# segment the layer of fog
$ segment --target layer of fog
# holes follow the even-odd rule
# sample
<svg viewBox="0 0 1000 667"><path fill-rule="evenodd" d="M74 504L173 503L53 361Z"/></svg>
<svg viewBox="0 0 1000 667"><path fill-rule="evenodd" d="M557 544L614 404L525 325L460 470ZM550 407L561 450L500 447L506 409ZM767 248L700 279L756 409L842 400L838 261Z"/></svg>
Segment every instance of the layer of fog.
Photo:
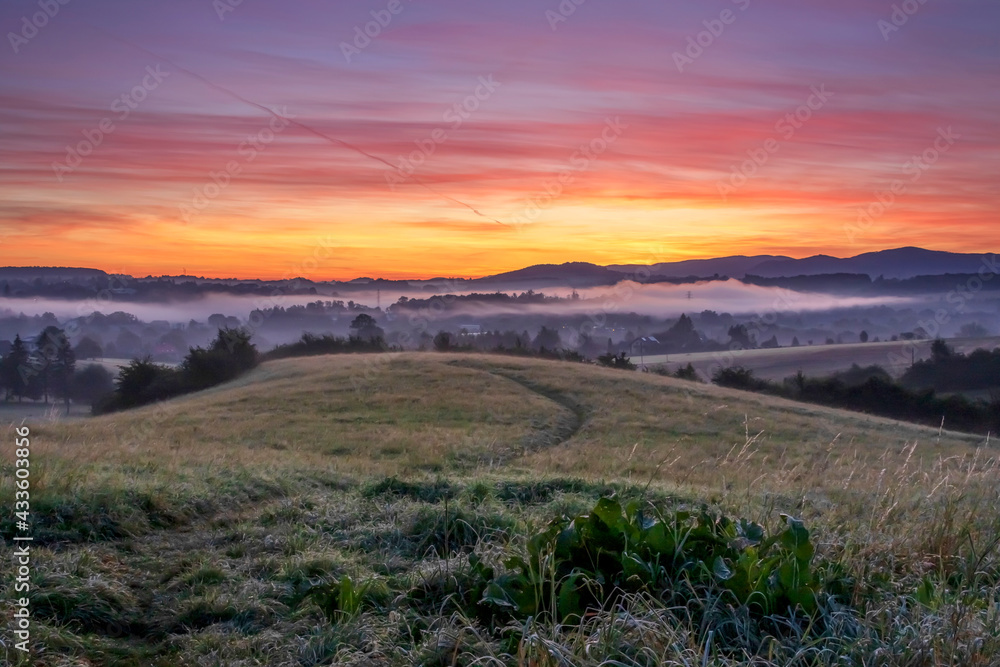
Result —
<svg viewBox="0 0 1000 667"><path fill-rule="evenodd" d="M781 288L753 286L734 280L681 285L622 282L617 285L578 289L579 300L566 299L574 291L568 287L549 287L539 290L550 296L559 296L565 300L530 304L463 304L461 310L448 308L447 317L465 314L474 317L507 314L585 314L599 312L629 312L663 318L710 310L738 315L758 315L770 312L814 312L861 306L914 304L920 300L910 297L863 297L797 292ZM335 297L316 295L236 296L211 294L193 300L162 303L98 300L73 301L38 298L30 299L0 298L0 311L33 316L51 312L62 322L96 312L107 314L120 311L129 312L145 322L164 320L172 323L205 322L210 315L220 314L246 321L255 309L301 305L318 301L351 301L373 308L380 304L384 310L403 296L412 299L429 298L437 293L426 290L394 290L388 291L362 290ZM457 295L468 295L485 289L446 292Z"/></svg>

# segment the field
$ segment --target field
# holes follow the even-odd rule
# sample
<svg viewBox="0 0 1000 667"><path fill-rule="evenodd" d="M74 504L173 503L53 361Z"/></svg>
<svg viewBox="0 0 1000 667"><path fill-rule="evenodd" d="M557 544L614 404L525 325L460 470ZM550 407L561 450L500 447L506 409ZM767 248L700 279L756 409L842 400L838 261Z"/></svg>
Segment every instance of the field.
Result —
<svg viewBox="0 0 1000 667"><path fill-rule="evenodd" d="M561 362L495 356L405 353L308 358L269 362L236 382L134 412L59 422L30 419L33 547L31 580L33 658L29 661L11 647L12 625L1 632L0 659L11 665L602 665L988 665L1000 663L1000 522L996 510L1000 488L995 443L987 439L662 377ZM474 615L473 554L497 568L553 517L585 511L610 492L666 511L699 506L780 528L783 513L801 518L812 532L817 558L839 563L852 583L845 603L824 607L822 628L791 624L782 630L748 618L721 597L668 605L635 594L575 625L534 618L491 629ZM7 428L1 457L0 524L6 537L12 534L14 428ZM315 591L349 576L352 582L375 582L348 611L343 591L336 614ZM15 595L13 562L6 557L0 565L4 623L10 622Z"/></svg>
<svg viewBox="0 0 1000 667"><path fill-rule="evenodd" d="M68 415L66 408L62 402L51 402L47 404L40 401L27 401L20 403L13 401L2 401L0 405L0 427L7 427L15 424L19 424L24 420L33 424L41 422L53 422L69 418L85 417L91 414L90 406L79 404L71 404Z"/></svg>
<svg viewBox="0 0 1000 667"><path fill-rule="evenodd" d="M800 370L808 377L822 377L850 368L852 364L881 366L895 377L902 375L913 360L919 361L930 358L931 340L907 341L790 347L767 349L742 350L730 354L717 352L662 355L646 355L643 360L647 367L664 365L671 372L691 362L706 380L721 366L740 365L752 370L758 377L779 381L796 374ZM1000 337L949 339L948 343L956 352L967 354L979 348L991 350L1000 346ZM633 349L634 363L639 364L639 357Z"/></svg>

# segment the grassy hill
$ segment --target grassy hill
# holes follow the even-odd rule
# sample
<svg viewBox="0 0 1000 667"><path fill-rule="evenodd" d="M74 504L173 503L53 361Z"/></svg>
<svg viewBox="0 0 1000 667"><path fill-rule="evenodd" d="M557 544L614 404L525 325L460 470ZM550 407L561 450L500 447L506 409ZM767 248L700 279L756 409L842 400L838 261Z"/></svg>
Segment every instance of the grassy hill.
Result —
<svg viewBox="0 0 1000 667"><path fill-rule="evenodd" d="M93 419L28 425L32 426L33 597L35 665L194 665L443 664L596 664L607 658L626 664L748 664L747 645L763 651L760 664L838 664L836 654L897 656L884 664L993 664L1000 656L997 640L997 517L997 458L992 441L656 376L565 363L492 356L405 353L308 358L268 363L236 382L155 406ZM781 645L722 638L638 599L626 610L636 626L612 637L616 615L594 617L590 644L581 629L541 624L500 637L469 617L464 582L473 552L495 563L555 515L582 511L611 491L667 509L702 505L776 526L783 511L807 521L821 557L835 559L854 576L858 609L849 637L832 654L828 644L784 637ZM348 575L356 581L375 579L383 589L359 615L333 623L305 590ZM5 509L13 505L13 447L3 447L0 498ZM0 562L2 600L14 599L12 564ZM920 586L931 586L933 605L912 602ZM0 656L16 665L20 655L7 644ZM5 537L13 533L9 511L0 520Z"/></svg>

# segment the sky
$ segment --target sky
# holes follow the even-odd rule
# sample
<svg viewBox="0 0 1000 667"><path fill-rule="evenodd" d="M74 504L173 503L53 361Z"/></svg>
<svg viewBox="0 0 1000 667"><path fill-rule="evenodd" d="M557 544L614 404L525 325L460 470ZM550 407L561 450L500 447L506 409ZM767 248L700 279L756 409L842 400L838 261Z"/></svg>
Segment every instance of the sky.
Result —
<svg viewBox="0 0 1000 667"><path fill-rule="evenodd" d="M4 0L0 19L0 266L83 266L136 275L187 274L210 277L343 279L482 276L544 262L649 263L738 254L851 255L909 245L960 252L997 251L1000 178L1000 4L992 0L768 0L504 0L375 0L331 2L312 0Z"/></svg>

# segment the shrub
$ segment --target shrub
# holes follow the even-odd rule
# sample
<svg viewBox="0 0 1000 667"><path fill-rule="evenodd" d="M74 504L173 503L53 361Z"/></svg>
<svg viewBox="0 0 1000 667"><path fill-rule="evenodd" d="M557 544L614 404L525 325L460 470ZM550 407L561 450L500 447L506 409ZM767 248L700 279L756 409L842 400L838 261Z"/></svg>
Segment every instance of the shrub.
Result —
<svg viewBox="0 0 1000 667"><path fill-rule="evenodd" d="M712 377L712 382L720 386L744 390L755 391L761 391L769 389L771 384L766 381L756 378L752 370L739 366L733 366L734 367L721 368L714 373Z"/></svg>
<svg viewBox="0 0 1000 667"><path fill-rule="evenodd" d="M697 381L699 378L697 373L692 363L689 362L686 367L679 368L674 372L674 378L692 381Z"/></svg>
<svg viewBox="0 0 1000 667"><path fill-rule="evenodd" d="M386 350L386 346L382 338L367 339L355 336L344 338L328 334L317 335L310 332L304 332L299 340L294 343L277 346L261 357L266 360L296 357L359 352L382 352Z"/></svg>
<svg viewBox="0 0 1000 667"><path fill-rule="evenodd" d="M638 367L630 361L630 358L623 351L617 356L609 352L597 358L598 363L603 366L625 370L634 370Z"/></svg>

